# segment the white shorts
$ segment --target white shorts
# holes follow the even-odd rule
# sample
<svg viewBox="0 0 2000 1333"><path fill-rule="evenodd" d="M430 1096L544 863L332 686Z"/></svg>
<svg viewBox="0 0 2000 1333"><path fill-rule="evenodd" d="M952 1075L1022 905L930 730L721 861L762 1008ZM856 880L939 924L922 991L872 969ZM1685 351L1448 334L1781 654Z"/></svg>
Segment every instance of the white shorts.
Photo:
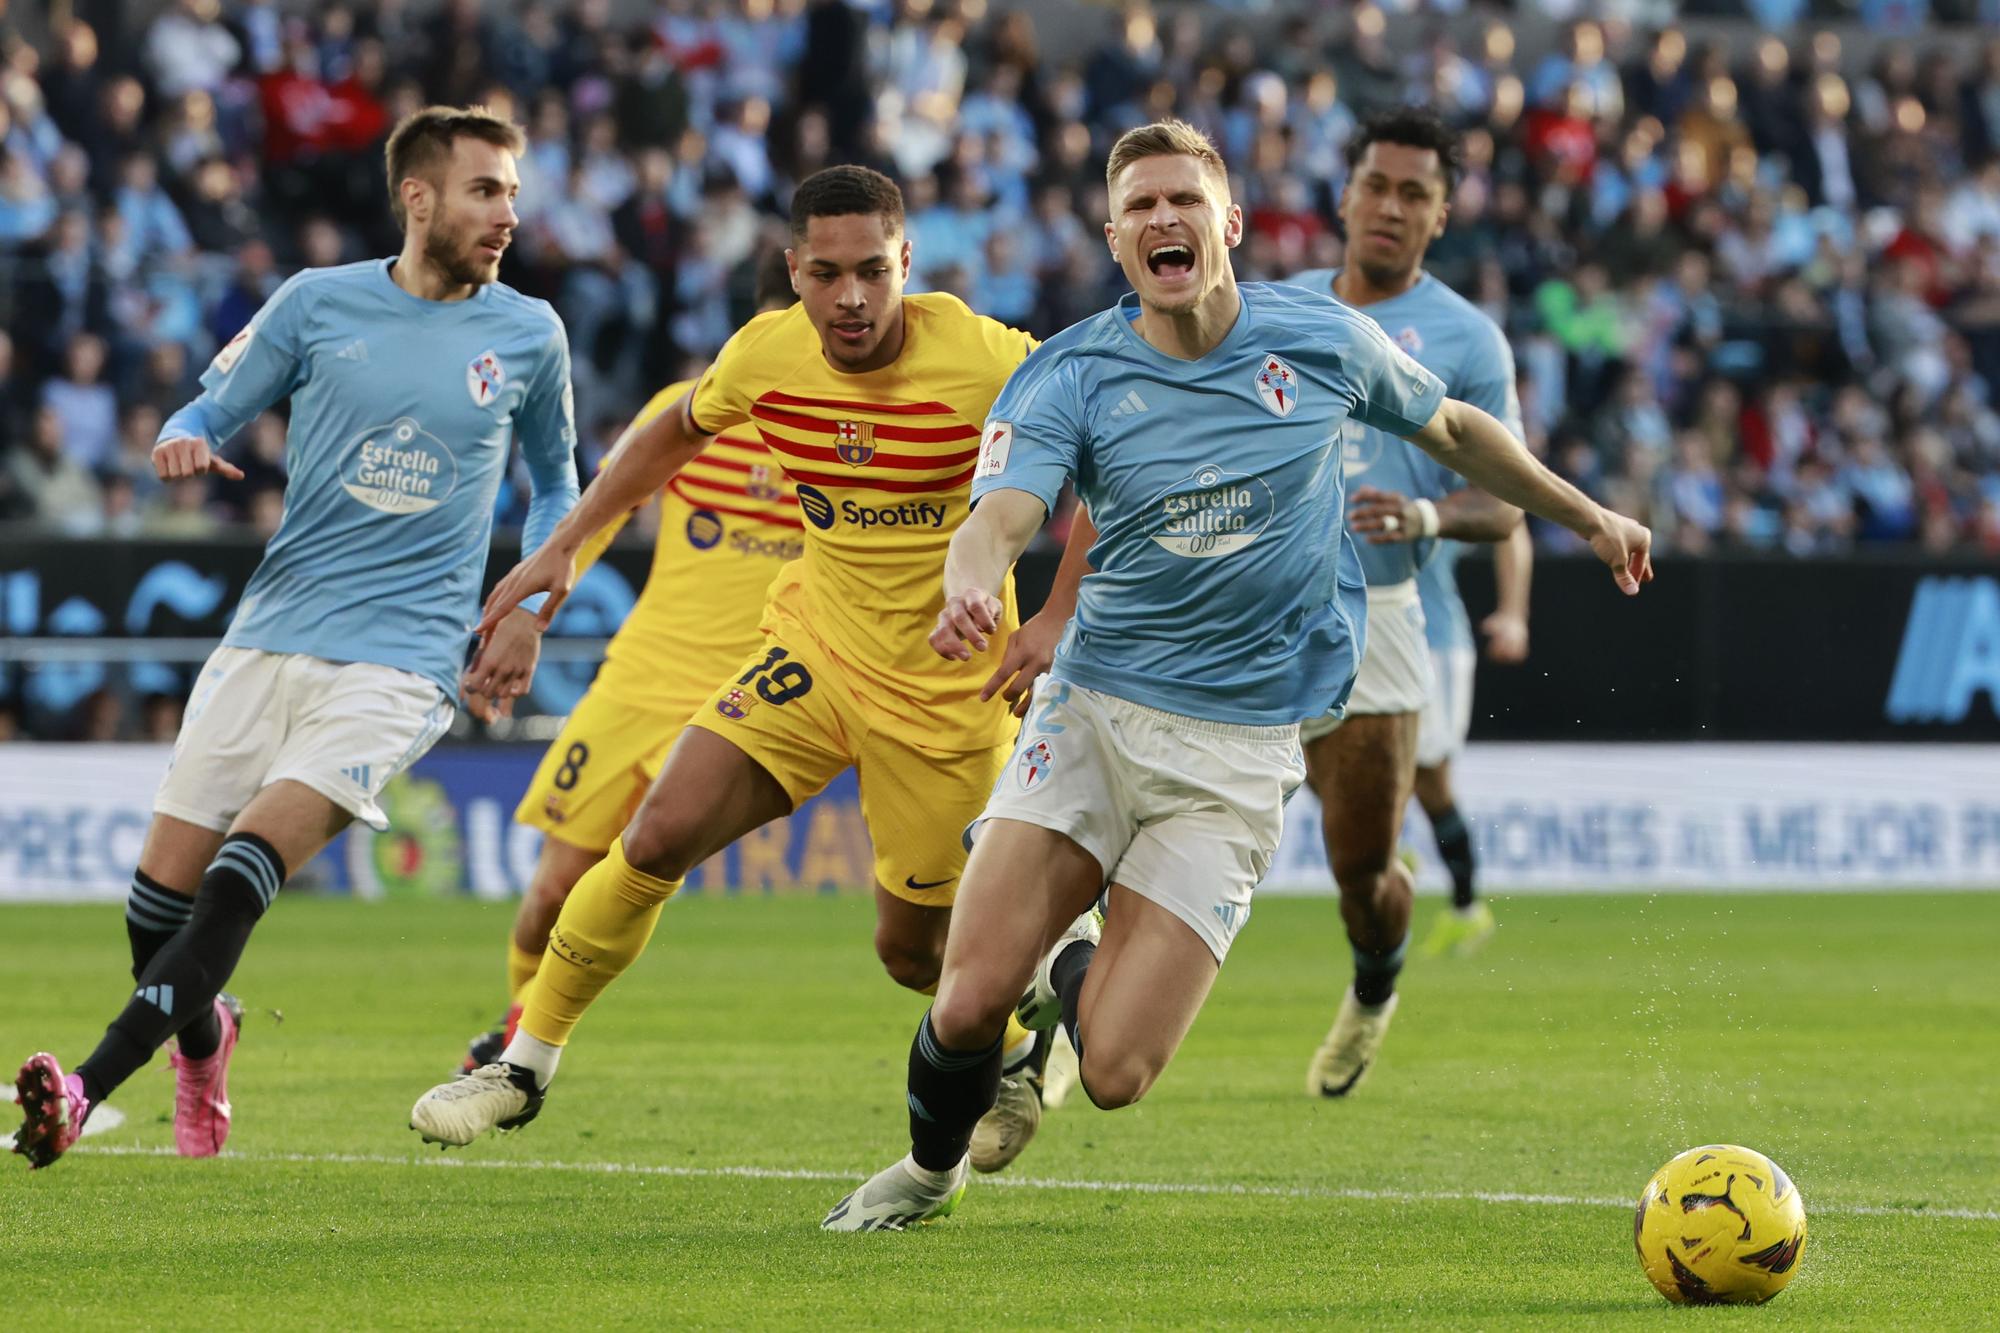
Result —
<svg viewBox="0 0 2000 1333"><path fill-rule="evenodd" d="M1100 862L1106 876L1173 913L1198 934L1220 963L1249 915L1252 891L1271 865L1282 832L1284 804L1306 777L1296 725L1246 726L1211 722L1160 711L1045 676L1039 681L1016 754L999 777L981 819L1015 819L1067 835Z"/></svg>
<svg viewBox="0 0 2000 1333"><path fill-rule="evenodd" d="M1433 685L1431 694L1420 715L1417 760L1419 767L1433 768L1455 757L1463 750L1469 732L1477 654L1474 648L1462 645L1446 649L1431 649Z"/></svg>
<svg viewBox="0 0 2000 1333"><path fill-rule="evenodd" d="M224 646L206 661L188 704L169 767L155 798L154 811L221 833L259 791L282 779L303 783L379 831L389 822L374 800L391 779L421 756L449 728L455 709L435 683L409 672L371 663L338 663L315 657Z"/></svg>
<svg viewBox="0 0 2000 1333"><path fill-rule="evenodd" d="M1403 583L1367 588L1367 616L1364 652L1344 716L1415 714L1423 709L1431 691L1432 670L1417 582L1409 579ZM1342 718L1327 716L1308 720L1302 727L1302 740L1309 742L1337 730Z"/></svg>

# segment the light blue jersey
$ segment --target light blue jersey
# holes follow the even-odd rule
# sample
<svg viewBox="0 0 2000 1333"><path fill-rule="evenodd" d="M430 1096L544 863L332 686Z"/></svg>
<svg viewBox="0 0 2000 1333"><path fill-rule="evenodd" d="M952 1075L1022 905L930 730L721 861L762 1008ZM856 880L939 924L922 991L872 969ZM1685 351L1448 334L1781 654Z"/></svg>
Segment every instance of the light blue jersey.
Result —
<svg viewBox="0 0 2000 1333"><path fill-rule="evenodd" d="M1456 580L1456 566L1467 544L1451 539L1440 539L1432 556L1420 569L1417 578L1420 603L1424 617L1427 644L1433 651L1472 650L1475 646L1472 628Z"/></svg>
<svg viewBox="0 0 2000 1333"><path fill-rule="evenodd" d="M578 496L569 352L562 322L548 304L494 283L457 303L422 300L399 288L389 274L393 259L303 271L284 284L202 375L203 394L165 423L160 439L198 435L215 450L260 412L289 395L293 404L287 442L288 483L282 520L244 594L224 641L225 645L389 666L422 675L454 694L487 558L495 499L517 431L533 485L523 544L538 547Z"/></svg>
<svg viewBox="0 0 2000 1333"><path fill-rule="evenodd" d="M1242 313L1220 344L1197 361L1176 360L1147 345L1132 325L1140 310L1136 296L1053 337L1017 369L991 410L973 485L973 500L998 489L1026 490L1050 506L1071 477L1099 530L1075 614L1051 668L1055 677L1139 704L1194 718L1233 724L1278 725L1322 715L1343 705L1359 658L1366 605L1354 549L1340 521L1345 490L1336 449L1350 415L1388 431L1415 432L1428 423L1445 397L1443 383L1398 350L1374 323L1324 296L1269 284L1242 284Z"/></svg>
<svg viewBox="0 0 2000 1333"><path fill-rule="evenodd" d="M1522 432L1512 353L1502 330L1483 311L1426 272L1410 289L1392 298L1353 308L1378 323L1396 344L1443 381L1450 396L1482 408L1519 437ZM1349 486L1368 485L1409 496L1438 500L1465 485L1462 478L1407 441L1357 421L1347 423L1343 443L1344 469ZM1373 544L1357 541L1368 585L1383 586L1406 582L1427 565L1440 543L1431 541ZM1337 269L1313 269L1296 275L1288 282L1330 296Z"/></svg>

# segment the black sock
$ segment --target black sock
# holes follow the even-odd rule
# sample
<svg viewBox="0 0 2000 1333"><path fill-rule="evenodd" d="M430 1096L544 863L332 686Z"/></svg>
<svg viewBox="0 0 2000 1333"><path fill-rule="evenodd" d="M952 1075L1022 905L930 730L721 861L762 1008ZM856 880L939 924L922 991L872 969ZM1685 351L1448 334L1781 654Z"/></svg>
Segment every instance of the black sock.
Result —
<svg viewBox="0 0 2000 1333"><path fill-rule="evenodd" d="M213 1008L213 1002L239 960L250 933L285 879L283 861L267 841L251 833L231 834L204 876L188 923L158 950L139 976L139 988L96 1049L77 1069L91 1102L101 1101L148 1061L162 1043Z"/></svg>
<svg viewBox="0 0 2000 1333"><path fill-rule="evenodd" d="M1407 938L1391 950L1378 952L1351 945L1355 970L1354 989L1357 1001L1362 1005L1372 1007L1385 1003L1393 996L1397 977L1403 965L1407 946Z"/></svg>
<svg viewBox="0 0 2000 1333"><path fill-rule="evenodd" d="M1051 966L1051 980L1062 1002L1062 1021L1070 1039L1072 1047L1080 1061L1083 1049L1080 1027L1080 995L1086 973L1097 949L1097 945L1080 938L1064 949Z"/></svg>
<svg viewBox="0 0 2000 1333"><path fill-rule="evenodd" d="M1453 905L1461 909L1471 906L1475 898L1475 861L1469 832L1457 808L1454 804L1431 820L1437 848L1453 880Z"/></svg>
<svg viewBox="0 0 2000 1333"><path fill-rule="evenodd" d="M135 871L128 895L126 921L133 962L132 971L135 980L140 979L155 955L186 925L194 911L194 899L171 890L141 871ZM180 1050L190 1058L201 1059L213 1054L221 1042L221 1027L212 1007L197 1015L178 1035Z"/></svg>
<svg viewBox="0 0 2000 1333"><path fill-rule="evenodd" d="M187 923L193 912L194 898L169 889L140 870L135 870L128 892L126 921L133 962L132 973L136 980L160 949Z"/></svg>
<svg viewBox="0 0 2000 1333"><path fill-rule="evenodd" d="M913 1158L919 1166L936 1171L952 1170L966 1155L974 1125L995 1103L1000 1083L1003 1036L981 1051L952 1051L938 1042L928 1011L921 1022L909 1056L908 1100Z"/></svg>

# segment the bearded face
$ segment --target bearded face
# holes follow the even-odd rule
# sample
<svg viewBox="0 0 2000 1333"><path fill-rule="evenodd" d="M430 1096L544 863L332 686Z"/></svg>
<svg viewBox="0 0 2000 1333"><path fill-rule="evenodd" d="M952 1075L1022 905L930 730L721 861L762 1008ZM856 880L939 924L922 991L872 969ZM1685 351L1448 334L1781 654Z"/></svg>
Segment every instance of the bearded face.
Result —
<svg viewBox="0 0 2000 1333"><path fill-rule="evenodd" d="M506 148L464 135L453 143L451 155L433 186L436 198L424 226L420 244L424 261L453 288L477 288L497 280L500 261L519 222L513 203L520 185L514 156Z"/></svg>

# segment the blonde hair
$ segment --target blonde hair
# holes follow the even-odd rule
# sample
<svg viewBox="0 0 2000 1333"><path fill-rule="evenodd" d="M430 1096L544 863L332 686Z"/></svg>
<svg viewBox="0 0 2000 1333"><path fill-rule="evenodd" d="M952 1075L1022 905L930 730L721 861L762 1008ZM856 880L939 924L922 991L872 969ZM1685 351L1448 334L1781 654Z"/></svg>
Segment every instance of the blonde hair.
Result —
<svg viewBox="0 0 2000 1333"><path fill-rule="evenodd" d="M1106 173L1107 186L1112 189L1119 174L1135 162L1148 157L1181 155L1194 157L1213 170L1217 177L1227 186L1228 172L1222 156L1208 136L1193 125L1178 119L1166 119L1129 130L1116 141L1107 160Z"/></svg>
<svg viewBox="0 0 2000 1333"><path fill-rule="evenodd" d="M391 207L399 227L408 226L399 184L413 175L434 181L439 167L449 158L454 142L461 137L477 138L520 157L527 144L520 128L481 105L459 107L432 105L411 113L395 126L385 146L385 160Z"/></svg>

